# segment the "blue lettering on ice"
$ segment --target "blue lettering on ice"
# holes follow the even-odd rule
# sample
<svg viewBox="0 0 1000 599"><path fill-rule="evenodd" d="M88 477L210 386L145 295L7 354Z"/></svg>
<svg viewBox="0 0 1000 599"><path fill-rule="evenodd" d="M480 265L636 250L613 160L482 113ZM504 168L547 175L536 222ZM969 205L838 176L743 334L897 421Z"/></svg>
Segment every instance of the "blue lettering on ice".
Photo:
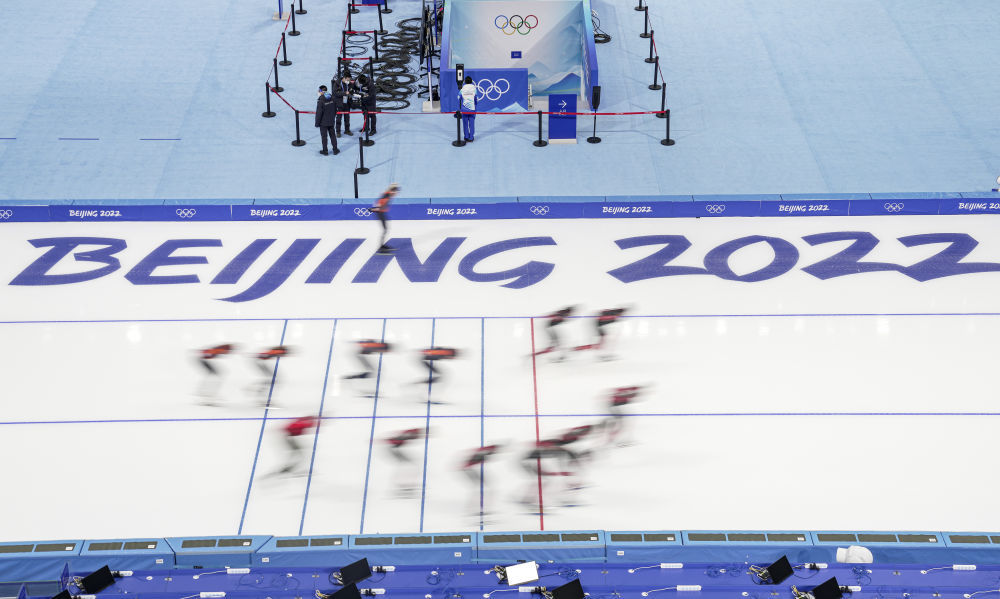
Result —
<svg viewBox="0 0 1000 599"><path fill-rule="evenodd" d="M30 286L70 284L96 279L120 269L120 261L113 256L127 247L126 241L121 239L97 237L57 237L35 239L28 241L35 247L51 247L46 252L12 280L10 284ZM106 265L102 267L77 273L63 274L48 274L50 269L71 253L78 262L95 262ZM104 247L94 250L74 252L81 245L99 245Z"/></svg>
<svg viewBox="0 0 1000 599"><path fill-rule="evenodd" d="M305 282L310 284L317 283L331 283L336 275L345 263L362 244L364 239L350 238L343 241L333 250L313 272Z"/></svg>
<svg viewBox="0 0 1000 599"><path fill-rule="evenodd" d="M532 260L518 267L491 273L480 273L475 270L476 265L487 258L506 251L528 247L551 245L557 245L554 239L550 237L528 237L498 242L486 245L471 252L462 259L459 265L459 274L469 280L475 282L495 282L509 279L513 280L500 286L515 289L521 289L539 282L547 277L554 270L555 265L551 263Z"/></svg>
<svg viewBox="0 0 1000 599"><path fill-rule="evenodd" d="M208 259L203 256L171 256L172 252L177 249L189 247L222 247L222 242L218 239L196 239L192 240L168 240L150 253L125 275L125 279L135 285L173 284L194 283L201 282L196 274L180 275L151 275L157 267L164 266L198 264L208 264Z"/></svg>
<svg viewBox="0 0 1000 599"><path fill-rule="evenodd" d="M874 235L868 232L837 232L816 234L803 237L806 242L813 246L839 241L854 240L852 244L840 252L828 258L802 269L809 274L823 280L858 273L882 271L904 271L903 267L895 264L882 262L861 262L875 247L880 242Z"/></svg>
<svg viewBox="0 0 1000 599"><path fill-rule="evenodd" d="M798 250L789 242L779 238L755 235L740 238L720 245L712 250L705 256L704 263L708 271L723 279L744 282L756 282L771 279L786 273L796 265L799 255ZM765 243L771 246L774 253L774 258L770 264L756 271L743 275L736 275L729 266L729 258L735 251L758 243Z"/></svg>
<svg viewBox="0 0 1000 599"><path fill-rule="evenodd" d="M254 300L267 295L282 285L302 262L319 242L319 239L296 239L290 246L261 277L246 290L236 295L220 299L231 302L242 302Z"/></svg>
<svg viewBox="0 0 1000 599"><path fill-rule="evenodd" d="M664 244L663 248L646 257L628 265L609 271L610 275L625 283L654 278L690 274L708 274L707 270L703 268L683 266L668 266L667 264L678 257L693 245L686 237L678 235L648 235L616 240L616 244L621 249Z"/></svg>
<svg viewBox="0 0 1000 599"><path fill-rule="evenodd" d="M908 276L922 282L944 277L965 274L1000 271L1000 264L996 263L980 262L960 263L959 261L969 255L979 242L967 234L959 233L933 233L907 236L898 239L905 247L911 247L932 244L946 243L950 244L933 256L905 268L903 272Z"/></svg>
<svg viewBox="0 0 1000 599"><path fill-rule="evenodd" d="M274 239L256 239L227 264L211 282L211 284L236 284L249 268L276 240Z"/></svg>
<svg viewBox="0 0 1000 599"><path fill-rule="evenodd" d="M413 249L412 240L407 238L397 239L391 239L386 243L394 250L389 254L374 254L359 271L352 282L357 283L373 283L377 282L388 265L395 260L404 274L410 282L437 282L445 266L466 238L462 237L448 237L440 243L426 260L421 262Z"/></svg>

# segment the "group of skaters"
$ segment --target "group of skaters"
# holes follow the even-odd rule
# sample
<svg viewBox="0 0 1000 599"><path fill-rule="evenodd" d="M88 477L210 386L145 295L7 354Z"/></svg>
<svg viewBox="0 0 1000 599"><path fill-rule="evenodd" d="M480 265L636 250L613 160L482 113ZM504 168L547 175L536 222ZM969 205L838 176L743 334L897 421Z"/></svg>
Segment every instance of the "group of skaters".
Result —
<svg viewBox="0 0 1000 599"><path fill-rule="evenodd" d="M271 392L277 381L277 366L278 358L290 355L292 351L287 346L279 345L256 351L252 351L243 355L250 359L254 369L258 374L256 378L246 386L247 392L260 406L278 407L270 403ZM237 344L227 343L198 350L197 359L205 373L196 393L201 399L200 404L208 406L220 406L219 393L224 376L219 361L227 357L234 357L237 353Z"/></svg>

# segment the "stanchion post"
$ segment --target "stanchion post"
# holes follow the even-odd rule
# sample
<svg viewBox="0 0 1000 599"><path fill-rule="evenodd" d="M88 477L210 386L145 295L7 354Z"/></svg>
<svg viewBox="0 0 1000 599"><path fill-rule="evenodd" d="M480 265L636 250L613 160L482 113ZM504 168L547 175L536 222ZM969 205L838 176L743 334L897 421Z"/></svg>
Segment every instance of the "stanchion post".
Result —
<svg viewBox="0 0 1000 599"><path fill-rule="evenodd" d="M462 147L466 145L466 142L462 139L461 124L461 114L460 109L457 109L455 113L456 125L456 140L451 143L455 147Z"/></svg>
<svg viewBox="0 0 1000 599"><path fill-rule="evenodd" d="M376 30L373 35L374 35L374 43L373 47L374 51L374 57L375 61L380 61L378 47L378 37L380 31Z"/></svg>
<svg viewBox="0 0 1000 599"><path fill-rule="evenodd" d="M266 94L266 111L262 113L261 117L268 118L273 118L277 114L271 110L270 100L270 96L271 88L268 81L265 82Z"/></svg>
<svg viewBox="0 0 1000 599"><path fill-rule="evenodd" d="M296 139L290 143L296 147L305 146L306 142L300 138L300 124L299 111L296 109L294 109L295 113Z"/></svg>
<svg viewBox="0 0 1000 599"><path fill-rule="evenodd" d="M355 174L367 174L371 171L364 166L364 143L359 143L359 167L355 169Z"/></svg>
<svg viewBox="0 0 1000 599"><path fill-rule="evenodd" d="M350 12L354 14L360 13L360 9L357 8L354 3L353 0L350 0L348 4Z"/></svg>
<svg viewBox="0 0 1000 599"><path fill-rule="evenodd" d="M666 86L664 82L661 89L661 104L660 111L656 115L657 118L666 118Z"/></svg>
<svg viewBox="0 0 1000 599"><path fill-rule="evenodd" d="M652 84L647 87L651 90L657 90L661 89L661 85L658 82L658 78L659 70L658 65L659 57L657 56L654 60L654 80Z"/></svg>
<svg viewBox="0 0 1000 599"><path fill-rule="evenodd" d="M371 126L369 122L369 113L367 107L363 105L362 109L364 121L363 123L364 139L360 141L362 145L368 147L375 145L375 141L370 139L370 134Z"/></svg>
<svg viewBox="0 0 1000 599"><path fill-rule="evenodd" d="M278 61L276 56L273 60L273 68L275 76L275 84L272 88L273 91L279 93L283 91L283 88L279 85L278 72Z"/></svg>
<svg viewBox="0 0 1000 599"><path fill-rule="evenodd" d="M665 146L671 146L675 144L674 140L670 138L670 109L664 111L666 127L666 136L660 143Z"/></svg>
<svg viewBox="0 0 1000 599"><path fill-rule="evenodd" d="M549 144L548 142L542 139L542 127L543 113L540 109L538 112L538 139L533 142L533 146L538 147L543 147Z"/></svg>
<svg viewBox="0 0 1000 599"><path fill-rule="evenodd" d="M382 0L383 8L379 9L382 13L388 14L392 13L392 11L388 6L388 0Z"/></svg>
<svg viewBox="0 0 1000 599"><path fill-rule="evenodd" d="M593 135L587 138L586 142L593 144L599 143L602 141L600 137L596 136L596 130L597 114L595 110L593 121Z"/></svg>
<svg viewBox="0 0 1000 599"><path fill-rule="evenodd" d="M650 33L649 56L644 61L647 63L654 63L654 40L655 30L651 30Z"/></svg>
<svg viewBox="0 0 1000 599"><path fill-rule="evenodd" d="M355 170L354 175L354 196L356 200L359 197L358 184L358 174Z"/></svg>
<svg viewBox="0 0 1000 599"><path fill-rule="evenodd" d="M642 11L644 8L643 0L638 0L638 5L633 9L636 11Z"/></svg>
<svg viewBox="0 0 1000 599"><path fill-rule="evenodd" d="M298 36L301 32L296 29L295 10L295 4L296 3L292 2L291 7L291 24L292 28L290 32L288 32L288 36Z"/></svg>
<svg viewBox="0 0 1000 599"><path fill-rule="evenodd" d="M308 11L303 8L302 6L302 2L303 1L299 0L299 8L296 12L301 15L303 14L307 14Z"/></svg>
<svg viewBox="0 0 1000 599"><path fill-rule="evenodd" d="M350 1L348 2L347 21L347 30L353 31L352 20L351 14L352 15L356 9L354 9Z"/></svg>
<svg viewBox="0 0 1000 599"><path fill-rule="evenodd" d="M644 17L644 31L638 37L645 39L650 37L651 35L649 32L649 26L648 5L643 7Z"/></svg>
<svg viewBox="0 0 1000 599"><path fill-rule="evenodd" d="M289 66L293 63L287 58L287 46L285 32L282 32L282 39L281 43L283 54L283 60L278 63L283 66Z"/></svg>
<svg viewBox="0 0 1000 599"><path fill-rule="evenodd" d="M383 23L382 13L381 10L377 10L378 14L379 28L377 33L383 34L384 36L387 32L388 33L385 29Z"/></svg>
<svg viewBox="0 0 1000 599"><path fill-rule="evenodd" d="M342 32L342 40L341 57L338 57L338 73L340 73L340 62L341 58L346 59L346 37L347 35L346 30Z"/></svg>

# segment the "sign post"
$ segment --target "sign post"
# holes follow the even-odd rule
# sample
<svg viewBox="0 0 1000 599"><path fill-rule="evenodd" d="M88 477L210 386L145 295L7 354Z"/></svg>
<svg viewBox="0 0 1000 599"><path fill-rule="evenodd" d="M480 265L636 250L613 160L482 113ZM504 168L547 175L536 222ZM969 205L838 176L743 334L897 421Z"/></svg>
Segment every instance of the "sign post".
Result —
<svg viewBox="0 0 1000 599"><path fill-rule="evenodd" d="M548 142L553 143L576 143L577 123L576 115L577 103L577 96L572 94L550 94L549 99L549 133Z"/></svg>

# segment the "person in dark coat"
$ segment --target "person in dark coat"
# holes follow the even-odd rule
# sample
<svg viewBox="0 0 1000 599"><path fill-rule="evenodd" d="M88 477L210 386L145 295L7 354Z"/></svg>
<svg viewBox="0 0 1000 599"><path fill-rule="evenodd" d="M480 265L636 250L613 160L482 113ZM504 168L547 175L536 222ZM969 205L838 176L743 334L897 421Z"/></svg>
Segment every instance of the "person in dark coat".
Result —
<svg viewBox="0 0 1000 599"><path fill-rule="evenodd" d="M356 84L352 81L349 69L344 69L341 80L334 91L336 97L338 102L338 113L336 117L336 130L338 138L341 132L341 120L343 119L344 132L348 135L354 135L350 128L350 116L349 112L353 106L352 97L358 93Z"/></svg>
<svg viewBox="0 0 1000 599"><path fill-rule="evenodd" d="M337 102L325 85L319 87L315 118L315 126L319 128L322 144L321 155L329 155L328 149L327 136L333 147L333 155L339 154L336 137L334 134L334 130L337 114Z"/></svg>
<svg viewBox="0 0 1000 599"><path fill-rule="evenodd" d="M357 85L361 98L361 105L366 114L365 129L361 129L363 134L367 128L368 136L375 135L376 131L377 116L376 107L376 87L374 81L369 80L366 75L360 75L357 81Z"/></svg>

